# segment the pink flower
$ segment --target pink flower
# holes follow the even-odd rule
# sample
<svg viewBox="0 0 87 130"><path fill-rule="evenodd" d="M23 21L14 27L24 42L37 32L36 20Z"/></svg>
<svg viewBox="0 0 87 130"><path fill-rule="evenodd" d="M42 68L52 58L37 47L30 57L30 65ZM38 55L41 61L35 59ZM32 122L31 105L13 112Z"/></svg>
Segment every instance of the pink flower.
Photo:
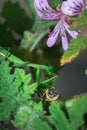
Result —
<svg viewBox="0 0 87 130"><path fill-rule="evenodd" d="M61 8L62 12L66 14L66 15L73 16L80 15L84 9L86 5L85 4L84 0L68 0L64 2L63 1Z"/></svg>
<svg viewBox="0 0 87 130"><path fill-rule="evenodd" d="M70 27L67 23L66 20L66 16L65 15L63 16L62 17L59 21L57 25L55 27L53 31L54 32L50 32L52 33L50 34L48 39L47 42L47 46L50 47L54 45L56 41L59 34L60 34L62 41L62 45L64 50L68 49L68 40L66 34L66 30L72 38L76 38L78 34L78 32L74 31L70 31L69 28Z"/></svg>
<svg viewBox="0 0 87 130"><path fill-rule="evenodd" d="M76 38L78 34L78 32L74 31L70 31L69 28L70 26L67 24L66 19L67 16L63 14L61 10L53 10L49 5L47 1L48 0L34 0L34 5L37 13L40 18L50 20L56 19L60 19L54 29L53 32L51 32L47 41L47 45L48 47L52 47L55 43L59 35L61 36L63 49L66 50L68 47L68 40L66 34L66 30L72 38Z"/></svg>
<svg viewBox="0 0 87 130"><path fill-rule="evenodd" d="M34 6L36 10L36 11L40 18L45 19L52 20L53 19L57 19L61 18L63 13L59 10L53 10L48 4L47 0L34 0Z"/></svg>

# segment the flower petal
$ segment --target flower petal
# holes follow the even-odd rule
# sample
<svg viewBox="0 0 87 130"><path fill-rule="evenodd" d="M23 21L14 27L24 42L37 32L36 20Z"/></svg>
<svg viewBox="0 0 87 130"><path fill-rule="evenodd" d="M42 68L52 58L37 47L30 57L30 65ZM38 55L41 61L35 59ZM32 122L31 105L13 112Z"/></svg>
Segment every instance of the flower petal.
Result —
<svg viewBox="0 0 87 130"><path fill-rule="evenodd" d="M84 7L85 5L84 0L67 0L68 3L73 5L74 6Z"/></svg>
<svg viewBox="0 0 87 130"><path fill-rule="evenodd" d="M52 33L51 31L51 35L50 33L49 37L47 41L47 45L48 47L52 47L55 43L57 39L58 35L60 31L60 24L58 23L55 27L53 31Z"/></svg>
<svg viewBox="0 0 87 130"><path fill-rule="evenodd" d="M64 2L63 1L61 8L61 9L63 12L64 13L67 15L72 16L80 15L82 13L83 9L85 6L84 1L82 0L68 0Z"/></svg>
<svg viewBox="0 0 87 130"><path fill-rule="evenodd" d="M64 21L64 24L65 28L69 34L72 38L76 38L79 33L76 31L71 31L67 28L71 27Z"/></svg>
<svg viewBox="0 0 87 130"><path fill-rule="evenodd" d="M67 31L72 38L76 38L77 37L79 33L76 31L70 31L68 28Z"/></svg>
<svg viewBox="0 0 87 130"><path fill-rule="evenodd" d="M62 28L61 29L61 35L60 33L61 36L63 49L66 50L68 49L68 41L65 31L64 27Z"/></svg>
<svg viewBox="0 0 87 130"><path fill-rule="evenodd" d="M60 10L56 10L58 11L52 9L49 5L47 1L48 0L34 0L34 4L36 11L40 18L41 17L43 19L50 19L48 20L52 19L56 19L61 18L62 14L63 15L61 11Z"/></svg>
<svg viewBox="0 0 87 130"><path fill-rule="evenodd" d="M47 12L45 11L49 12L54 10L49 6L49 5L47 1L48 0L34 0L34 4L40 11L45 12L43 11Z"/></svg>

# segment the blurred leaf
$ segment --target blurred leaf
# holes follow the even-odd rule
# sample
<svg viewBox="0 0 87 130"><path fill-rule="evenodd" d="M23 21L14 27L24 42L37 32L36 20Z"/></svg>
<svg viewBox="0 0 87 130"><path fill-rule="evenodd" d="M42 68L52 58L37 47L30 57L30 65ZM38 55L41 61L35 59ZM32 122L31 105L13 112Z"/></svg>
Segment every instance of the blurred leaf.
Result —
<svg viewBox="0 0 87 130"><path fill-rule="evenodd" d="M84 114L87 113L87 95L82 95L84 96L78 97L77 98L76 102L74 102L71 108L70 110L69 108L69 113L71 124L70 125L73 130L75 129L76 130L81 126L84 124Z"/></svg>
<svg viewBox="0 0 87 130"><path fill-rule="evenodd" d="M56 1L52 1L50 2L49 0L50 6L55 9L56 9L56 8L61 6L59 5L61 5L63 0L54 0Z"/></svg>
<svg viewBox="0 0 87 130"><path fill-rule="evenodd" d="M64 113L61 109L58 103L56 102L52 102L50 107L50 111L51 115L49 119L54 126L55 126L57 130L70 130L69 124L67 119L65 115L64 114Z"/></svg>
<svg viewBox="0 0 87 130"><path fill-rule="evenodd" d="M87 10L84 10L81 16L76 18L75 25L71 27L71 30L81 30L86 24L87 26Z"/></svg>
<svg viewBox="0 0 87 130"><path fill-rule="evenodd" d="M72 39L70 42L69 47L64 53L62 57L60 63L61 61L61 66L67 63L69 63L80 54L80 52L84 50L87 46L87 41L86 43L87 39L85 37L84 39L81 35L77 35L79 36L75 39Z"/></svg>
<svg viewBox="0 0 87 130"><path fill-rule="evenodd" d="M4 3L3 9L1 13L0 14L2 18L3 19L4 19L2 23L0 25L0 43L1 45L7 47L5 46L10 46L12 47L16 45L18 46L19 44L20 38L21 40L22 35L25 30L30 30L32 26L32 21L26 13L23 8L21 8L18 2L17 2L13 4L10 0L6 0Z"/></svg>
<svg viewBox="0 0 87 130"><path fill-rule="evenodd" d="M8 27L11 27L9 28L13 29L18 33L23 34L24 30L29 29L31 28L32 24L32 22L30 18L29 18L24 10L24 9L21 8L18 2L14 3L14 4L9 0L7 0L4 5L3 8L3 12L2 10L1 15L4 19L5 17L5 21Z"/></svg>
<svg viewBox="0 0 87 130"><path fill-rule="evenodd" d="M0 24L0 45L2 45L4 47L9 47L7 46L13 47L15 45L19 45L19 39L15 39L12 33L12 29L11 31L10 27L8 27L8 26L5 22L4 24Z"/></svg>
<svg viewBox="0 0 87 130"><path fill-rule="evenodd" d="M43 30L47 30L48 28L53 27L57 24L58 20L43 20L39 18L40 19L36 19L32 28L32 31L36 32L37 31ZM38 17L39 17L39 16L38 15Z"/></svg>
<svg viewBox="0 0 87 130"><path fill-rule="evenodd" d="M23 38L21 42L21 47L22 47L28 50L28 48L29 48L32 43L33 45L33 43L35 39L33 38L35 38L33 33L28 31L24 31Z"/></svg>
<svg viewBox="0 0 87 130"><path fill-rule="evenodd" d="M35 118L33 126L33 130L52 130L52 129L47 122L42 120L39 118Z"/></svg>
<svg viewBox="0 0 87 130"><path fill-rule="evenodd" d="M26 1L29 8L30 13L31 12L33 19L36 19L37 16L35 11L34 4L34 0L30 1L32 0L26 0Z"/></svg>
<svg viewBox="0 0 87 130"><path fill-rule="evenodd" d="M48 30L41 30L43 31L39 31L35 33L33 33L26 31L24 33L24 37L21 42L21 46L30 52L33 52L40 42L45 36L48 32Z"/></svg>
<svg viewBox="0 0 87 130"><path fill-rule="evenodd" d="M15 116L15 120L12 121L12 122L14 125L15 126L18 128L22 128L27 127L27 129L25 130L29 129L30 130L33 128L32 124L34 124L34 120L38 118L39 118L39 116L44 114L43 107L42 108L42 103L41 102L37 104L32 101L31 100L31 104L27 105L23 105L19 107L17 111Z"/></svg>

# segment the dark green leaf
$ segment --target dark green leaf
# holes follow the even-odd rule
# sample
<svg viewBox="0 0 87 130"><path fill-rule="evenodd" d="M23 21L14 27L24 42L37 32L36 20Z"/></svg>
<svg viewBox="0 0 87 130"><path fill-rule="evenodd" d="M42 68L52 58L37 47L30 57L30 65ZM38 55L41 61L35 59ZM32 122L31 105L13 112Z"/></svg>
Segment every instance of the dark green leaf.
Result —
<svg viewBox="0 0 87 130"><path fill-rule="evenodd" d="M4 5L3 10L1 13L1 16L5 18L6 19L5 23L6 21L7 26L11 28L12 29L13 29L18 33L23 34L24 30L26 29L30 29L32 24L31 19L29 18L24 10L24 9L21 8L18 2L14 3L14 4L9 0L7 1L6 1Z"/></svg>
<svg viewBox="0 0 87 130"><path fill-rule="evenodd" d="M13 4L10 0L6 0L4 4L3 9L0 15L1 15L1 16L4 20L5 21L0 24L0 44L3 46L8 47L8 46L12 47L16 45L17 47L19 44L19 42L22 37L23 32L26 30L30 30L32 26L32 21L29 17L24 10L24 9L21 8L18 2L17 2Z"/></svg>

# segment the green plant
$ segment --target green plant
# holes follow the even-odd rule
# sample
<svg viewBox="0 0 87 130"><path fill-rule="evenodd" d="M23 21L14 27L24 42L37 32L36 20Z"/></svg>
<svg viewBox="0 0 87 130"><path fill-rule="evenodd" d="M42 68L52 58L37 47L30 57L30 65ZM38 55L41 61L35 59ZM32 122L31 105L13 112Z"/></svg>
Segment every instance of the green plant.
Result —
<svg viewBox="0 0 87 130"><path fill-rule="evenodd" d="M63 67L60 67L64 65L71 62L87 47L87 35L86 37L87 30L86 25L87 27L87 9L84 9L80 17L74 17L73 19L71 16L69 20L68 16L66 20L70 26L70 30L81 30L77 38L70 40L68 49L64 53L60 43L60 39L58 39L58 45L53 46L52 48L48 48L45 44L47 39L47 35L54 27L57 24L58 20L46 20L40 19L37 15L35 11L34 4L34 0L25 0L29 8L30 13L31 14L27 15L26 11L22 8L18 2L12 3L12 0L6 0L0 13L1 17L0 18L0 130L6 130L10 129L9 126L12 126L12 129L29 130L87 130L87 94L79 95L70 99L61 99L61 97L54 102L52 96L55 96L54 90L49 95L49 90L56 89L53 82L59 77L55 74ZM50 3L49 4L52 8L57 10L60 6L62 4L62 0L57 0ZM46 100L47 96L53 100Z"/></svg>

